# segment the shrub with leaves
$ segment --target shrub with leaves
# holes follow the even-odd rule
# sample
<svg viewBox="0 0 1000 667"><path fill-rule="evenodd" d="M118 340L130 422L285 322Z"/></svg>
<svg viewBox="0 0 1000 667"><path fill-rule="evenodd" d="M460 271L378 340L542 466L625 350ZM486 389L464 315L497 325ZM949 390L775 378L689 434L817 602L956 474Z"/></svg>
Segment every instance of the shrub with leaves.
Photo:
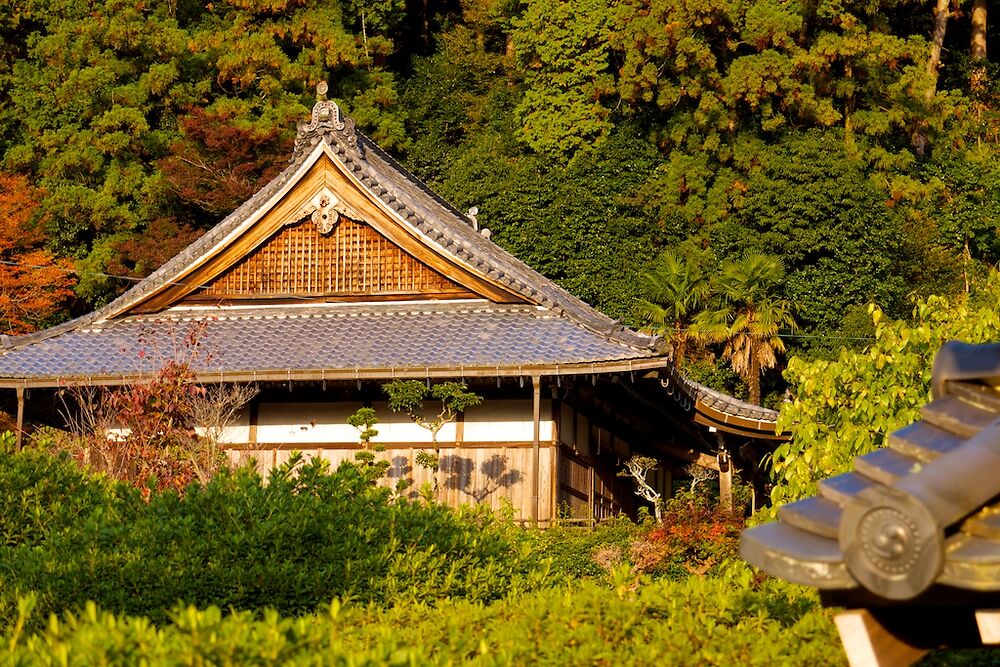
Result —
<svg viewBox="0 0 1000 667"><path fill-rule="evenodd" d="M168 350L160 349L164 343L156 338L140 348L139 361L152 367L149 377L130 382L121 387L106 391L88 387L70 387L66 413L77 437L57 439L56 445L65 448L80 462L139 488L148 494L150 488L183 490L194 479L204 483L228 463L219 442L225 427L233 422L240 410L256 393L256 388L244 385L217 385L208 387L197 384L191 366L196 359L207 360L211 355L200 347L205 327L203 323L176 334Z"/></svg>
<svg viewBox="0 0 1000 667"><path fill-rule="evenodd" d="M706 496L693 493L683 493L665 502L662 524L654 527L631 545L629 559L638 571L678 579L693 574L702 576L737 558L739 547L739 537L744 524L742 516L726 510L715 504Z"/></svg>
<svg viewBox="0 0 1000 667"><path fill-rule="evenodd" d="M17 594L35 591L42 620L50 613L79 608L89 599L114 612L144 615L160 623L177 602L251 610L273 607L283 614L311 613L337 596L377 604L459 598L486 601L549 583L549 567L540 554L522 544L513 528L499 522L485 507L456 511L440 505L390 500L390 490L375 486L366 468L346 462L332 472L326 460L295 457L263 479L251 469L221 473L203 486L191 485L183 495L172 490L152 493L146 504L112 484L97 483L41 454L0 456L0 466L17 471L0 473L23 480L21 494L1 493L14 511L0 522L9 538L0 547L0 626L14 618ZM41 479L55 469L54 479L71 491L80 487L81 499L73 498L68 509L50 486L40 485L45 496L21 509L14 509L34 492L28 481ZM115 498L123 494L126 512Z"/></svg>
<svg viewBox="0 0 1000 667"><path fill-rule="evenodd" d="M985 305L977 307L968 302L935 297L919 301L914 309L912 322L886 319L876 306L869 308L875 327L875 341L863 351L843 350L835 361L790 359L785 375L791 386L792 400L782 406L777 428L793 432L792 440L780 445L773 454L772 473L775 483L772 492L773 503L780 504L815 494L817 480L850 470L853 458L883 446L889 433L917 420L920 407L928 401L934 356L945 341L956 340L977 343L997 340L1000 336L1000 278L995 273L979 299Z"/></svg>
<svg viewBox="0 0 1000 667"><path fill-rule="evenodd" d="M136 491L105 478L89 475L66 456L53 456L27 447L23 452L0 451L0 551L11 548L31 550L46 544L49 540L73 530L97 515L123 522L129 519L140 502ZM5 567L16 568L16 561ZM5 582L0 575L0 585Z"/></svg>
<svg viewBox="0 0 1000 667"><path fill-rule="evenodd" d="M584 664L647 665L836 665L845 663L833 624L813 592L772 579L759 584L747 567L732 567L725 578L647 583L624 577L613 587L586 582L574 587L545 590L486 605L466 600L406 604L387 608L335 602L316 615L292 619L270 612L258 615L179 607L171 611L171 623L159 629L144 619L115 617L89 604L81 613L50 622L38 635L24 635L24 622L12 624L0 643L0 661L16 664L49 664L66 655L86 664L230 664L251 665L296 664L369 665L580 665ZM40 625L29 616L30 599L22 605L27 625Z"/></svg>

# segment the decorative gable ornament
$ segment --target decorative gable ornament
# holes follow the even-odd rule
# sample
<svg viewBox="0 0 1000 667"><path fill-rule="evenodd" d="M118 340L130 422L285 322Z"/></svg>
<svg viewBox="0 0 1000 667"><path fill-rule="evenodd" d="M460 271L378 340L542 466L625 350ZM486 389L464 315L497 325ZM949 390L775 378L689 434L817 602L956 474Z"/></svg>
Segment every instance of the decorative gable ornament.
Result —
<svg viewBox="0 0 1000 667"><path fill-rule="evenodd" d="M333 202L328 195L322 194L317 196L318 200L315 210L311 214L311 219L318 232L323 235L329 234L333 229L339 220L340 216L339 212L332 206Z"/></svg>
<svg viewBox="0 0 1000 667"><path fill-rule="evenodd" d="M311 199L308 205L301 210L298 220L309 217L318 232L325 236L332 232L340 220L341 216L360 221L362 217L329 189L325 187Z"/></svg>

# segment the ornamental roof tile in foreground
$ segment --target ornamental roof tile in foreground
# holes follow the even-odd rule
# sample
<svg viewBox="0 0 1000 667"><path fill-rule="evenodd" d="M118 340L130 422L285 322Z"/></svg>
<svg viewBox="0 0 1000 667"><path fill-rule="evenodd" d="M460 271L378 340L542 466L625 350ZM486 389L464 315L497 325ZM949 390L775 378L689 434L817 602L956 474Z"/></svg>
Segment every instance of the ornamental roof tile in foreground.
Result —
<svg viewBox="0 0 1000 667"><path fill-rule="evenodd" d="M77 328L12 349L0 357L0 377L26 379L108 377L134 377L154 370L166 358L189 358L194 372L232 374L380 369L415 370L430 368L500 368L546 366L657 358L653 352L605 338L564 317L560 317L537 307L471 302L459 304L397 304L308 306L269 308L173 309L157 316L125 318ZM199 331L197 348L184 352L184 341L192 331Z"/></svg>
<svg viewBox="0 0 1000 667"><path fill-rule="evenodd" d="M898 601L933 594L955 597L1000 592L1000 421L1000 344L978 345L947 343L937 355L933 375L933 400L921 409L922 420L889 434L886 447L855 459L853 471L819 481L818 495L780 507L777 521L744 531L741 548L744 559L778 577L826 590L835 604L854 604L848 600Z"/></svg>

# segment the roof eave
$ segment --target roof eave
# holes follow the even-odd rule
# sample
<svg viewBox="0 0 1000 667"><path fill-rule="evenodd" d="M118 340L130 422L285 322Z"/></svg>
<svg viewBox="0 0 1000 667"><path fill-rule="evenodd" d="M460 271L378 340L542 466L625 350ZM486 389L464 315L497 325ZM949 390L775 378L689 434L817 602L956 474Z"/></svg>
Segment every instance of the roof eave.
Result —
<svg viewBox="0 0 1000 667"><path fill-rule="evenodd" d="M299 369L251 371L207 371L195 373L192 379L200 383L292 382L457 378L468 379L486 377L572 376L635 372L665 367L670 362L663 357L637 357L630 359L560 364L535 364L488 366L356 368L352 369ZM0 388L54 388L77 385L94 386L117 386L150 380L150 373L127 375L52 376L41 376L0 379Z"/></svg>

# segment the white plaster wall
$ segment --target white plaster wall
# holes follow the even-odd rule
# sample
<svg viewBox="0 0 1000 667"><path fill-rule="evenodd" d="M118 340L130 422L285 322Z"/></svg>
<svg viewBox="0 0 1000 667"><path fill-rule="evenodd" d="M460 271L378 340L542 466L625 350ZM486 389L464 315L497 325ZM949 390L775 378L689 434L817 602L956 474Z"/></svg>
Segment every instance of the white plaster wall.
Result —
<svg viewBox="0 0 1000 667"><path fill-rule="evenodd" d="M249 441L249 407L244 407L231 424L222 429L219 438L219 443L245 443ZM197 428L199 435L204 435L204 428Z"/></svg>
<svg viewBox="0 0 1000 667"><path fill-rule="evenodd" d="M405 414L394 413L389 410L388 403L384 402L373 402L372 407L376 412L379 422L375 427L379 434L372 442L387 443L432 443L432 438L430 431L416 424ZM442 443L455 442L455 423L450 423L443 426L438 435L438 441ZM436 403L432 400L427 400L424 405L428 408L424 413L429 417L433 418L437 414L433 409Z"/></svg>
<svg viewBox="0 0 1000 667"><path fill-rule="evenodd" d="M326 442L337 443L349 443L358 441L358 430L347 423L347 418L361 407L361 403L260 403L258 410L257 443L286 444Z"/></svg>
<svg viewBox="0 0 1000 667"><path fill-rule="evenodd" d="M488 400L479 406L472 408L465 413L464 442L532 442L534 437L532 401L528 400ZM553 439L553 428L551 400L541 400L540 441L549 442Z"/></svg>
<svg viewBox="0 0 1000 667"><path fill-rule="evenodd" d="M263 444L330 443L358 443L359 432L347 423L347 418L361 407L361 403L261 403L258 412L257 442ZM532 400L487 400L482 405L471 408L464 415L464 442L531 442L533 438ZM378 443L407 443L420 444L433 442L430 431L412 422L408 416L391 412L386 402L372 403L379 421L374 427L379 433L372 441ZM540 440L545 443L552 440L554 431L551 416L551 401L545 400L541 404ZM244 421L225 430L223 441L229 443L247 442L249 438L249 417ZM456 438L456 423L450 423L443 426L438 435L438 443L454 443ZM433 417L432 402L428 401L428 416Z"/></svg>

